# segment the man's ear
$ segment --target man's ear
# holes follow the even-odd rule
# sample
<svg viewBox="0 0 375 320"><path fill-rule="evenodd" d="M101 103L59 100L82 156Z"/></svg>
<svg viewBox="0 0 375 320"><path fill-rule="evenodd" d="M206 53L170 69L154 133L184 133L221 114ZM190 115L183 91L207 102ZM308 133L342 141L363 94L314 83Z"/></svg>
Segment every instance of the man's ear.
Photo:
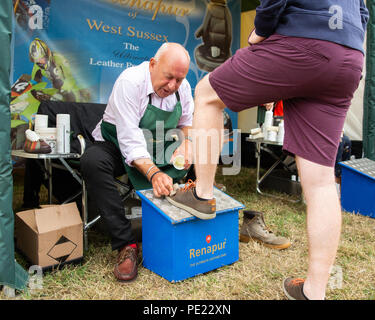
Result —
<svg viewBox="0 0 375 320"><path fill-rule="evenodd" d="M151 58L150 61L149 66L150 64L150 67L154 68L157 62L155 58Z"/></svg>

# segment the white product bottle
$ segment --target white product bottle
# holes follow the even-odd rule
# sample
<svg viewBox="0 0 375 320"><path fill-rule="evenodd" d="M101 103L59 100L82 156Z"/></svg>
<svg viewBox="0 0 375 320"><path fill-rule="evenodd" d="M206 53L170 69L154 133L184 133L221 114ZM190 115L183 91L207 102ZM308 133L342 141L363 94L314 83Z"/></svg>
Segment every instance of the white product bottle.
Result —
<svg viewBox="0 0 375 320"><path fill-rule="evenodd" d="M65 154L70 153L70 114L57 114L56 117L57 139L57 152L61 154Z"/></svg>
<svg viewBox="0 0 375 320"><path fill-rule="evenodd" d="M275 142L277 141L277 136L278 132L277 134L278 127L272 126L267 129L268 132L267 136L267 140Z"/></svg>
<svg viewBox="0 0 375 320"><path fill-rule="evenodd" d="M267 140L267 133L268 135L267 129L273 125L273 111L269 110L270 111L266 111L265 115L265 119L262 127L264 136L264 139Z"/></svg>
<svg viewBox="0 0 375 320"><path fill-rule="evenodd" d="M277 142L281 144L283 144L284 136L284 122L282 119L279 124L278 129Z"/></svg>

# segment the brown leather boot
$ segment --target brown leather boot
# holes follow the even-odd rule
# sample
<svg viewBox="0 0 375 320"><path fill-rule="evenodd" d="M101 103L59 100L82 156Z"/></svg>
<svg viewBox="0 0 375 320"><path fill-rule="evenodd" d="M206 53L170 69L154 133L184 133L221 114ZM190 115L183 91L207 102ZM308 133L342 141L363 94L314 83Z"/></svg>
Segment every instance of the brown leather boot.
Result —
<svg viewBox="0 0 375 320"><path fill-rule="evenodd" d="M243 224L241 228L240 235L240 241L248 243L251 239L260 243L267 247L280 250L288 248L291 244L289 240L285 237L277 236L267 227L264 220L263 213L249 210L244 210Z"/></svg>
<svg viewBox="0 0 375 320"><path fill-rule="evenodd" d="M118 281L123 282L128 282L134 280L137 276L138 270L137 261L138 253L138 249L131 246L127 245L120 250L117 259L117 263L114 269L114 274Z"/></svg>

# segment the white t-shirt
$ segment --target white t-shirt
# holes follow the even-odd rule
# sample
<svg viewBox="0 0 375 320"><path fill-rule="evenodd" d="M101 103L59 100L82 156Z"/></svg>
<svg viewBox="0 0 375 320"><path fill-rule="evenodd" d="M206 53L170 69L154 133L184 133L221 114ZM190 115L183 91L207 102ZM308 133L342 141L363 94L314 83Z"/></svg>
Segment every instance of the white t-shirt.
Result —
<svg viewBox="0 0 375 320"><path fill-rule="evenodd" d="M142 158L152 158L147 150L147 145L142 130L138 126L146 110L149 100L149 94L151 94L152 104L159 109L172 112L177 102L176 94L173 94L165 98L161 98L154 92L149 71L149 62L143 62L142 64L124 70L117 79L115 83L103 116L104 121L115 125L117 130L117 137L121 153L126 158L126 162L130 167L132 161ZM192 125L194 105L190 84L185 78L179 87L178 91L182 108L182 114L177 127L181 128ZM97 141L104 141L100 130L101 120L92 133L93 138Z"/></svg>

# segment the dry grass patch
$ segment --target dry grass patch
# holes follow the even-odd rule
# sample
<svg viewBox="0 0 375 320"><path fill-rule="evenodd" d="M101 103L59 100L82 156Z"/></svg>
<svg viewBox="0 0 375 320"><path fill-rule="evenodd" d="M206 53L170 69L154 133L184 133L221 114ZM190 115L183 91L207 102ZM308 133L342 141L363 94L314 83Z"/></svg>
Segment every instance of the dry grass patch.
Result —
<svg viewBox="0 0 375 320"><path fill-rule="evenodd" d="M106 236L90 231L90 246L81 265L67 265L63 269L45 273L43 280L43 289L32 293L28 292L21 293L15 299L99 299L104 300L108 299L125 300L142 299L166 300L191 299L204 300L208 299L269 300L285 299L280 285L284 278L291 275L304 276L307 270L307 250L305 206L301 203L293 203L269 197L260 196L255 193L255 169L243 168L238 176L218 176L218 181L226 185L228 194L245 204L246 208L264 212L267 225L275 232L291 239L292 245L289 249L281 251L272 250L254 242L246 244L240 243L239 261L231 265L173 284L141 266L137 280L128 284L117 283L112 274L117 254L111 251L109 240ZM343 270L343 280L342 287L328 290L326 299L375 299L375 219L362 216L343 213L342 237L335 265ZM19 208L22 198L22 181L15 180L15 209ZM27 268L28 264L17 254L17 260ZM242 212L239 216L242 225ZM0 293L0 299L4 298Z"/></svg>

